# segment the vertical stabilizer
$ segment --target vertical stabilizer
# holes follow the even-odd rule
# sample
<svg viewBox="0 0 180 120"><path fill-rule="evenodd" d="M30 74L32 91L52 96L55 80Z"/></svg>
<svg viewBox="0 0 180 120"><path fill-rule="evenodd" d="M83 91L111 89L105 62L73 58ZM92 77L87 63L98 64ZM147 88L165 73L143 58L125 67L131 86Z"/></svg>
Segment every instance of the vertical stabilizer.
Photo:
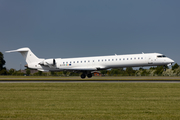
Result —
<svg viewBox="0 0 180 120"><path fill-rule="evenodd" d="M29 48L20 48L20 49L8 51L6 51L7 53L14 52L20 52L24 58L28 65L28 63L38 62L39 60L39 58L33 53L32 52Z"/></svg>

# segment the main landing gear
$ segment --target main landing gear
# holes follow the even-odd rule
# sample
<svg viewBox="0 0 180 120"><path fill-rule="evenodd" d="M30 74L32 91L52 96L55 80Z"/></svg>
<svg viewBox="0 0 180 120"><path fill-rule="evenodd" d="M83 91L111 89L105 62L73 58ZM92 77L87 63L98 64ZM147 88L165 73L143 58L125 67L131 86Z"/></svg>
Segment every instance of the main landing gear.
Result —
<svg viewBox="0 0 180 120"><path fill-rule="evenodd" d="M91 78L92 76L92 74L90 73L86 75L88 76L86 77Z"/></svg>
<svg viewBox="0 0 180 120"><path fill-rule="evenodd" d="M81 75L82 80L83 79L87 77L86 76L89 78L93 77L92 76L92 74L90 73L83 72Z"/></svg>
<svg viewBox="0 0 180 120"><path fill-rule="evenodd" d="M83 79L87 76L85 74L81 74L81 78Z"/></svg>

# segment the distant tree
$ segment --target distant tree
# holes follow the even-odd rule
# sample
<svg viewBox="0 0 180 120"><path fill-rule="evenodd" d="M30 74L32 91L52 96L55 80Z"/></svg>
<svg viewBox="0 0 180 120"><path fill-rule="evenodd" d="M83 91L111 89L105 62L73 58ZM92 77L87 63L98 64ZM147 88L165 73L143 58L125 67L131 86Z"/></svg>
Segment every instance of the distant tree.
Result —
<svg viewBox="0 0 180 120"><path fill-rule="evenodd" d="M70 72L69 76L79 76L79 73L74 72Z"/></svg>
<svg viewBox="0 0 180 120"><path fill-rule="evenodd" d="M51 75L49 74L51 73L47 72L38 71L38 72L31 74L34 76L46 76Z"/></svg>
<svg viewBox="0 0 180 120"><path fill-rule="evenodd" d="M120 74L120 70L118 69L111 69L110 74L111 75L116 75Z"/></svg>
<svg viewBox="0 0 180 120"><path fill-rule="evenodd" d="M31 72L30 69L26 69L26 75L29 76Z"/></svg>
<svg viewBox="0 0 180 120"><path fill-rule="evenodd" d="M107 74L107 70L102 70L100 71L103 76L105 76Z"/></svg>
<svg viewBox="0 0 180 120"><path fill-rule="evenodd" d="M63 71L59 71L61 72L57 72L57 74L58 76L62 76L63 75Z"/></svg>
<svg viewBox="0 0 180 120"><path fill-rule="evenodd" d="M57 72L51 71L51 76L56 76L57 74Z"/></svg>
<svg viewBox="0 0 180 120"><path fill-rule="evenodd" d="M155 70L157 68L153 67L150 67L149 70Z"/></svg>
<svg viewBox="0 0 180 120"><path fill-rule="evenodd" d="M125 73L129 76L134 76L135 74L135 69L134 71L132 67L127 67L125 72L127 72Z"/></svg>
<svg viewBox="0 0 180 120"><path fill-rule="evenodd" d="M107 74L110 75L115 75L118 76L116 75L121 76L128 76L129 74L122 68L113 68L115 69L111 69L110 71L107 71Z"/></svg>
<svg viewBox="0 0 180 120"><path fill-rule="evenodd" d="M13 74L13 75L22 76L25 74L23 73L19 70L20 71L15 71Z"/></svg>
<svg viewBox="0 0 180 120"><path fill-rule="evenodd" d="M141 66L139 69L140 70L144 70Z"/></svg>
<svg viewBox="0 0 180 120"><path fill-rule="evenodd" d="M142 69L141 76L147 76L151 73L146 70L146 69Z"/></svg>
<svg viewBox="0 0 180 120"><path fill-rule="evenodd" d="M64 76L67 76L68 71L67 73L67 71L63 71Z"/></svg>
<svg viewBox="0 0 180 120"><path fill-rule="evenodd" d="M42 71L38 71L38 75L41 76L42 76Z"/></svg>
<svg viewBox="0 0 180 120"><path fill-rule="evenodd" d="M155 72L154 73L159 76L161 76L164 70L164 66L158 66L155 68ZM166 69L168 69L168 66L165 66Z"/></svg>
<svg viewBox="0 0 180 120"><path fill-rule="evenodd" d="M5 62L3 54L0 52L0 75L7 75L8 73L5 67L2 66L4 66L6 62Z"/></svg>
<svg viewBox="0 0 180 120"><path fill-rule="evenodd" d="M178 68L179 66L177 63L172 66L172 70L174 70Z"/></svg>
<svg viewBox="0 0 180 120"><path fill-rule="evenodd" d="M9 75L13 75L16 70L12 68L9 70Z"/></svg>
<svg viewBox="0 0 180 120"><path fill-rule="evenodd" d="M34 73L31 75L35 76L39 76L38 72Z"/></svg>
<svg viewBox="0 0 180 120"><path fill-rule="evenodd" d="M8 73L6 69L5 68L0 71L0 75L8 75Z"/></svg>
<svg viewBox="0 0 180 120"><path fill-rule="evenodd" d="M0 71L5 68L2 66L4 66L6 62L5 61L2 53L0 51Z"/></svg>

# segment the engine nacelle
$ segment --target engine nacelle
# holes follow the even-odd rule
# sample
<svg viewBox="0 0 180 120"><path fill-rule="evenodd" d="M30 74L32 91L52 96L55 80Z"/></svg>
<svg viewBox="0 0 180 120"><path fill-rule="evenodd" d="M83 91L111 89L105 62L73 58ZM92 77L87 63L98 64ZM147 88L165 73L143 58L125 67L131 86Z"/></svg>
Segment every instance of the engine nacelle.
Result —
<svg viewBox="0 0 180 120"><path fill-rule="evenodd" d="M40 64L45 65L55 65L56 64L55 59L46 59L41 62L40 63Z"/></svg>

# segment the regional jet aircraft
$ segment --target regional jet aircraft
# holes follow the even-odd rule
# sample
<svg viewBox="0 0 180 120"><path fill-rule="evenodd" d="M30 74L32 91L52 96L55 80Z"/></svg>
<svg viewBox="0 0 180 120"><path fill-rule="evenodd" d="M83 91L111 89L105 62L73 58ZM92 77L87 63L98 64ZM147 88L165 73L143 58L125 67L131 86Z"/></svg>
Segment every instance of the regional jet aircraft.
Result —
<svg viewBox="0 0 180 120"><path fill-rule="evenodd" d="M81 78L85 78L86 76L89 78L93 77L92 76L92 71L102 70L114 68L133 67L155 66L163 65L162 66L168 65L169 66L170 64L171 66L174 61L171 59L162 54L158 53L149 53L122 55L116 55L106 56L86 57L71 58L43 59L38 58L35 54L31 53L33 52L28 48L20 48L20 49L8 51L6 51L7 53L12 52L20 52L26 61L28 65L28 68L32 69L36 69L40 71L64 71L62 70L68 71L81 72Z"/></svg>

